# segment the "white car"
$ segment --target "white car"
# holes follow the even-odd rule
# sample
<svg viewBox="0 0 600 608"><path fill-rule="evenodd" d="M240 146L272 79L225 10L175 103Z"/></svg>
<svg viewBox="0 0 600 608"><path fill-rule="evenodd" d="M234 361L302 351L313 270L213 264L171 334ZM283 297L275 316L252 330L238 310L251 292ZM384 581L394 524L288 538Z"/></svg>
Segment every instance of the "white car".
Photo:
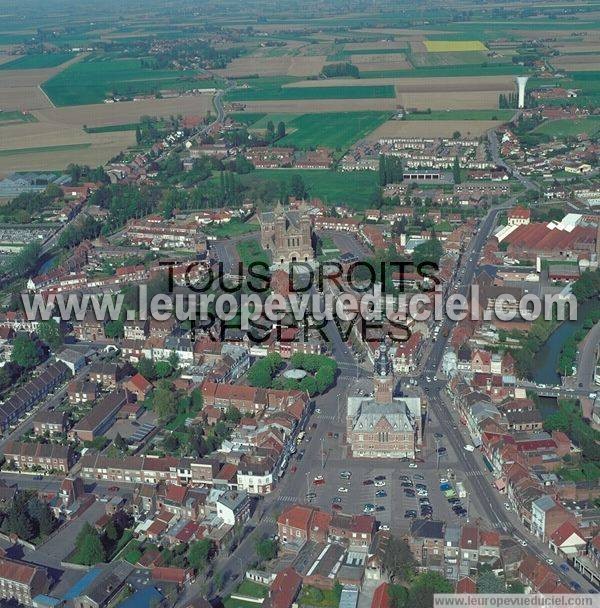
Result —
<svg viewBox="0 0 600 608"><path fill-rule="evenodd" d="M378 480L374 482L374 486L378 487L382 487L386 485L386 482L383 480Z"/></svg>
<svg viewBox="0 0 600 608"><path fill-rule="evenodd" d="M382 524L381 526L380 524L379 530L384 531L388 531L390 530L390 526L386 524Z"/></svg>
<svg viewBox="0 0 600 608"><path fill-rule="evenodd" d="M339 493L348 493L348 488L344 487L339 487L338 490Z"/></svg>
<svg viewBox="0 0 600 608"><path fill-rule="evenodd" d="M554 560L550 559L551 558L546 558L546 563L549 565L554 565Z"/></svg>
<svg viewBox="0 0 600 608"><path fill-rule="evenodd" d="M315 411L316 414L320 414L321 413L321 409L320 408L316 408Z"/></svg>
<svg viewBox="0 0 600 608"><path fill-rule="evenodd" d="M510 511L511 509L511 507L510 503L506 502L504 504L505 509Z"/></svg>
<svg viewBox="0 0 600 608"><path fill-rule="evenodd" d="M410 468L414 468L412 469L418 468L418 467L417 463L411 462L408 466Z"/></svg>
<svg viewBox="0 0 600 608"><path fill-rule="evenodd" d="M323 481L324 479L325 478L321 475L319 475L314 477L314 481Z"/></svg>
<svg viewBox="0 0 600 608"><path fill-rule="evenodd" d="M524 539L519 539L519 544L524 547L527 547L528 545L527 541L523 540Z"/></svg>
<svg viewBox="0 0 600 608"><path fill-rule="evenodd" d="M464 446L464 450L468 451L469 452L474 452L475 449L473 445L468 444Z"/></svg>

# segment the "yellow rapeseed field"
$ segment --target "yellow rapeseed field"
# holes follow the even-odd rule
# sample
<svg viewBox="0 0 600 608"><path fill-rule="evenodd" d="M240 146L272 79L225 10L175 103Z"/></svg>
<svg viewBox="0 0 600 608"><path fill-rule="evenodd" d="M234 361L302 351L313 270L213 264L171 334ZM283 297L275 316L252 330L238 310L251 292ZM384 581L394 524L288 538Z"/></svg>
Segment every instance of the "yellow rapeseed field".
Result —
<svg viewBox="0 0 600 608"><path fill-rule="evenodd" d="M428 52L451 52L488 51L487 47L481 42L476 40L474 41L435 41L425 40L424 43Z"/></svg>

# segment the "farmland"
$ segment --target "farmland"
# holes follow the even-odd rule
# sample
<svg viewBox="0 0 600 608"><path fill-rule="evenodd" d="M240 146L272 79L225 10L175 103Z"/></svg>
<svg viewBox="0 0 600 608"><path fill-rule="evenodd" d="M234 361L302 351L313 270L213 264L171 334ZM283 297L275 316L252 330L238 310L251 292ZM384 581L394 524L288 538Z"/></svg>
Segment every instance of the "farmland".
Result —
<svg viewBox="0 0 600 608"><path fill-rule="evenodd" d="M265 82L259 79L257 83L253 83L247 88L234 90L228 93L226 97L228 101L298 100L347 99L393 98L395 94L393 86L387 85L377 85L369 87L359 86L323 86L295 88L284 88L280 79Z"/></svg>
<svg viewBox="0 0 600 608"><path fill-rule="evenodd" d="M28 55L21 57L0 65L0 70L35 69L48 68L57 67L73 58L76 54L72 53L54 53L52 54Z"/></svg>
<svg viewBox="0 0 600 608"><path fill-rule="evenodd" d="M486 121L493 120L510 120L515 112L512 110L480 110L451 110L447 111L415 112L408 114L405 119L409 121L437 121L446 120L477 121L482 120Z"/></svg>
<svg viewBox="0 0 600 608"><path fill-rule="evenodd" d="M32 114L20 112L15 110L16 111L0 111L0 125L5 124L3 125L22 122L37 122L37 119Z"/></svg>
<svg viewBox="0 0 600 608"><path fill-rule="evenodd" d="M198 82L194 80L195 71L154 70L142 67L140 59L115 59L108 56L92 56L70 66L43 84L43 90L56 106L82 105L102 102L109 95L133 96L139 94L152 94L164 89L186 90L198 86ZM211 86L203 81L202 87Z"/></svg>
<svg viewBox="0 0 600 608"><path fill-rule="evenodd" d="M487 47L481 42L477 40L466 40L462 41L454 40L425 40L424 43L428 52L438 53L455 52L480 51L486 51Z"/></svg>
<svg viewBox="0 0 600 608"><path fill-rule="evenodd" d="M503 123L499 120L433 120L423 121L398 120L385 122L366 137L369 141L375 141L380 138L391 137L452 137L456 130L464 136L473 137L480 137L487 131Z"/></svg>

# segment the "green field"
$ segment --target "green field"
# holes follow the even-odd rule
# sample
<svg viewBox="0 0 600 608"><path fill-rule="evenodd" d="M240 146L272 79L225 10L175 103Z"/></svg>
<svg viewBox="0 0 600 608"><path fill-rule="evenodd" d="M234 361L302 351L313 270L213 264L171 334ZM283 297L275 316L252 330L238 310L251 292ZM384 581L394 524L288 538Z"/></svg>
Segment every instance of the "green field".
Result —
<svg viewBox="0 0 600 608"><path fill-rule="evenodd" d="M407 58L415 68L466 65L473 65L492 64L496 65L501 64L508 64L513 65L509 57L488 58L486 53L478 51L467 51L465 52L427 53L415 53L407 54Z"/></svg>
<svg viewBox="0 0 600 608"><path fill-rule="evenodd" d="M230 91L226 96L226 100L231 101L299 100L336 99L390 98L396 97L394 87L390 85L378 86L340 86L322 87L284 88L283 85L300 79L284 77L275 77L273 78L262 78L245 80L249 88Z"/></svg>
<svg viewBox="0 0 600 608"><path fill-rule="evenodd" d="M590 116L590 117L572 120L571 119L547 121L538 126L533 132L540 133L559 138L570 136L576 136L583 133L587 133L591 137L597 135L600 129L600 116Z"/></svg>
<svg viewBox="0 0 600 608"><path fill-rule="evenodd" d="M246 267L253 262L262 262L268 265L269 263L269 259L267 253L262 249L259 241L255 239L249 239L251 240L241 241L236 244L236 249L241 262Z"/></svg>
<svg viewBox="0 0 600 608"><path fill-rule="evenodd" d="M14 60L0 65L0 70L33 69L49 68L58 66L73 58L76 53L56 53L52 54L25 55Z"/></svg>
<svg viewBox="0 0 600 608"><path fill-rule="evenodd" d="M483 120L501 120L506 121L510 120L516 111L510 109L488 110L483 110L477 109L475 110L457 110L422 112L408 114L405 119L411 121L457 120L470 120L474 121Z"/></svg>
<svg viewBox="0 0 600 608"><path fill-rule="evenodd" d="M0 157L30 154L37 153L51 153L69 150L86 149L91 147L92 143L81 143L77 144L72 144L38 147L0 150Z"/></svg>
<svg viewBox="0 0 600 608"><path fill-rule="evenodd" d="M344 173L324 170L278 169L258 169L248 174L239 176L240 182L248 184L259 180L270 180L289 184L293 175L297 174L301 176L308 190L310 196L319 198L329 204L345 204L358 210L371 208L373 204L373 198L378 188L378 174L374 171L361 171Z"/></svg>
<svg viewBox="0 0 600 608"><path fill-rule="evenodd" d="M248 126L258 121L266 115L265 113L242 112L238 112L229 114L229 116L237 122Z"/></svg>
<svg viewBox="0 0 600 608"><path fill-rule="evenodd" d="M318 146L322 146L343 151L375 129L391 117L389 112L366 111L362 112L349 112L310 114L304 114L286 123L286 128L292 128L296 130L277 142L278 146L291 146L301 149L309 149Z"/></svg>
<svg viewBox="0 0 600 608"><path fill-rule="evenodd" d="M106 125L95 127L85 127L86 133L99 133L114 132L135 131L139 123L127 123L125 124Z"/></svg>
<svg viewBox="0 0 600 608"><path fill-rule="evenodd" d="M36 117L31 114L24 114L21 112L16 110L14 111L0 111L0 123L25 122L37 122Z"/></svg>
<svg viewBox="0 0 600 608"><path fill-rule="evenodd" d="M142 67L140 59L116 59L106 55L92 57L73 64L43 84L42 88L56 106L80 105L100 103L110 94L129 96L140 94L151 94L163 89L185 90L199 86L194 71L155 70ZM201 86L212 86L203 82Z"/></svg>
<svg viewBox="0 0 600 608"><path fill-rule="evenodd" d="M260 226L256 223L243 222L234 218L229 222L222 224L212 224L205 227L204 230L205 234L213 235L218 238L233 237L253 232L257 232Z"/></svg>

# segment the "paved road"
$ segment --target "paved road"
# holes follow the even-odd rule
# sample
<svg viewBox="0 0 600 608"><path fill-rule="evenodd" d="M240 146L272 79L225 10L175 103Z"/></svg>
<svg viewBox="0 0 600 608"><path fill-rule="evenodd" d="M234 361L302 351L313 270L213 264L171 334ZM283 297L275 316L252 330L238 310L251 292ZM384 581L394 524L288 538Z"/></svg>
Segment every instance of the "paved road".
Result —
<svg viewBox="0 0 600 608"><path fill-rule="evenodd" d="M493 161L496 165L502 167L515 177L526 189L539 190L539 188L537 184L528 178L519 173L517 169L507 163L500 155L499 148L500 148L497 136L494 129L492 129L487 132L490 153Z"/></svg>

